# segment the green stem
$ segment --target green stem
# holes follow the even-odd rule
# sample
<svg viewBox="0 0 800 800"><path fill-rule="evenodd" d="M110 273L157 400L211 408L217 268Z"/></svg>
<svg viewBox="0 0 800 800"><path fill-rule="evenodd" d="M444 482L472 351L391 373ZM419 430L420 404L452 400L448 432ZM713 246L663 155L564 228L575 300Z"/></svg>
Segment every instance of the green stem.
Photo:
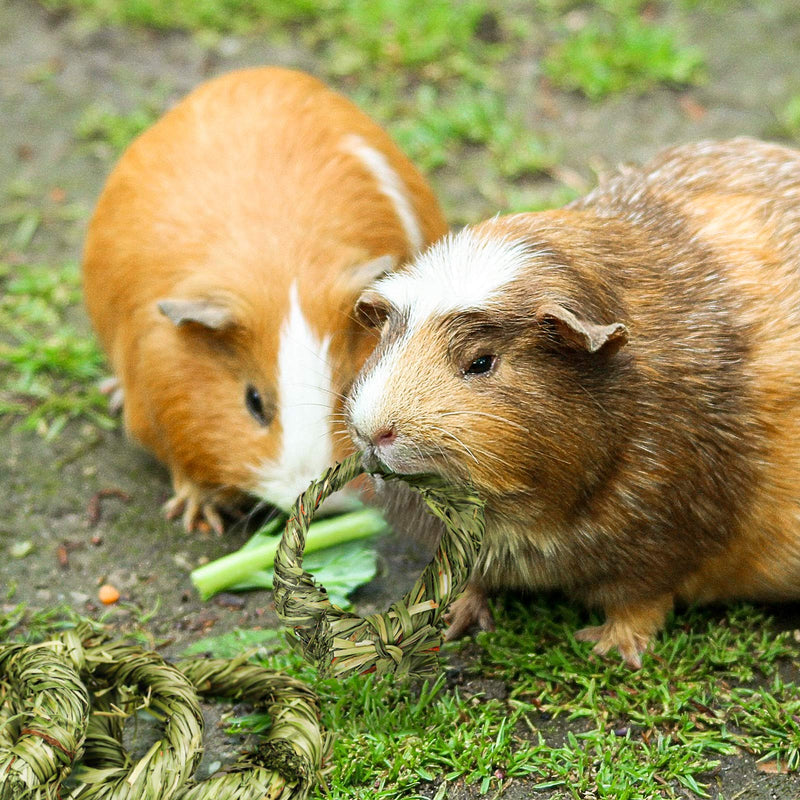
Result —
<svg viewBox="0 0 800 800"><path fill-rule="evenodd" d="M244 580L253 572L266 569L272 566L280 538L276 536L273 541L237 551L202 566L192 571L191 578L202 599L206 600L218 592ZM307 534L305 552L309 553L335 545L372 536L384 529L385 522L378 512L372 509L363 509L353 512L312 523Z"/></svg>

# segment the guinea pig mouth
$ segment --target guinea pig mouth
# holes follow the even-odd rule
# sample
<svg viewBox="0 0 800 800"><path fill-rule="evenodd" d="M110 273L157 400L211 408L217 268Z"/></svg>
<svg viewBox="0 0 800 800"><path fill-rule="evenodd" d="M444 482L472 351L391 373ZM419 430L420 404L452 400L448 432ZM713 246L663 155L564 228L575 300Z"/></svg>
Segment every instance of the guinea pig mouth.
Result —
<svg viewBox="0 0 800 800"><path fill-rule="evenodd" d="M388 466L382 462L375 447L367 445L361 452L363 466L367 472L379 472L388 471Z"/></svg>
<svg viewBox="0 0 800 800"><path fill-rule="evenodd" d="M386 451L382 448L377 447L369 445L362 450L362 461L367 472L391 472L399 474L413 474L428 470L424 470L412 464L407 460L402 458L398 458L395 453Z"/></svg>
<svg viewBox="0 0 800 800"><path fill-rule="evenodd" d="M408 454L401 448L395 446L383 447L368 443L362 450L362 461L366 470L370 472L391 472L408 475L434 471L430 464Z"/></svg>
<svg viewBox="0 0 800 800"><path fill-rule="evenodd" d="M367 472L389 472L401 475L416 475L425 474L438 475L448 481L461 482L468 477L454 465L450 464L444 454L439 452L434 453L426 452L418 447L409 447L397 446L383 447L370 444L362 448L362 462Z"/></svg>

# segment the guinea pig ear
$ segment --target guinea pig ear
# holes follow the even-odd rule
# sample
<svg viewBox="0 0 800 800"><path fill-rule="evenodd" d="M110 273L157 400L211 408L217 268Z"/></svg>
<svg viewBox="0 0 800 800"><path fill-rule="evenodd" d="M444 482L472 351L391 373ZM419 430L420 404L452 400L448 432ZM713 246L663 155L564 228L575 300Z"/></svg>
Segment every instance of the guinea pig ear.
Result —
<svg viewBox="0 0 800 800"><path fill-rule="evenodd" d="M366 290L361 295L355 304L354 311L356 319L369 328L381 328L389 315L390 307L384 297L374 290Z"/></svg>
<svg viewBox="0 0 800 800"><path fill-rule="evenodd" d="M157 307L177 328L187 323L195 323L214 331L220 331L228 329L234 326L236 321L232 311L229 307L221 303L205 299L186 300L180 299L168 299L157 302Z"/></svg>
<svg viewBox="0 0 800 800"><path fill-rule="evenodd" d="M386 254L356 265L345 274L344 280L347 290L353 295L357 295L378 279L396 268L396 257Z"/></svg>
<svg viewBox="0 0 800 800"><path fill-rule="evenodd" d="M572 349L594 354L613 355L628 341L628 328L622 323L618 322L607 325L603 325L581 319L560 304L552 302L542 305L536 315L537 321L553 330L564 343Z"/></svg>

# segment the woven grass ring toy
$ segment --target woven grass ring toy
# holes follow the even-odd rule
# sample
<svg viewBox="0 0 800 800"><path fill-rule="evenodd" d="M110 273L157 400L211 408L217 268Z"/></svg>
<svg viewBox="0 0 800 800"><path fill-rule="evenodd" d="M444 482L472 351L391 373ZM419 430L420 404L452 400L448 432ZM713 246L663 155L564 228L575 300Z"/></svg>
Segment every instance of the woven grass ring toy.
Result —
<svg viewBox="0 0 800 800"><path fill-rule="evenodd" d="M327 745L320 728L317 698L311 689L290 677L245 662L248 654L234 660L195 658L168 665L158 654L94 634L86 624L39 645L0 645L0 800L303 800L316 781ZM245 755L225 771L199 783L191 779L201 757L203 721L197 694L248 701L268 711L273 724L255 751ZM125 717L145 706L162 721L162 735L135 764L121 743ZM62 783L78 760L82 765L73 789L67 790Z"/></svg>
<svg viewBox="0 0 800 800"><path fill-rule="evenodd" d="M325 591L302 567L302 556L309 524L323 500L365 471L358 452L331 468L296 500L275 557L274 593L276 610L305 658L326 675L344 676L353 673L394 673L418 676L432 673L438 666L437 654L442 641L442 617L449 603L466 587L482 539L484 527L483 504L473 491L450 486L435 476L401 476L390 473L378 473L383 480L401 480L421 495L431 513L443 522L445 530L435 556L408 594L386 612L363 618L343 610L330 602Z"/></svg>

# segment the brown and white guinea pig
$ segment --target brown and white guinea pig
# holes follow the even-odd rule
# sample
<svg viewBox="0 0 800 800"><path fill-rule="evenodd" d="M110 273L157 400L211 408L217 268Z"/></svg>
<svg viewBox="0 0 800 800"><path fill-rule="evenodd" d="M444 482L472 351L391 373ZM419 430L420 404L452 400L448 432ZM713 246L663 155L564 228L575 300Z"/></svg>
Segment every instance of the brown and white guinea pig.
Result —
<svg viewBox="0 0 800 800"><path fill-rule="evenodd" d="M285 509L327 465L351 448L341 417L343 395L378 337L354 319L353 306L362 289L380 274L412 256L447 231L443 216L425 180L380 128L349 101L306 74L274 67L236 71L200 86L131 144L107 181L90 224L83 265L85 297L91 320L109 357L123 399L126 430L170 468L175 495L165 508L170 518L182 513L187 530L204 520L221 531L220 507L247 494Z"/></svg>
<svg viewBox="0 0 800 800"><path fill-rule="evenodd" d="M484 592L502 587L561 590L605 611L605 624L578 633L602 654L615 647L633 667L675 603L743 598L774 600L800 598L800 152L747 139L684 146L665 151L641 169L627 169L563 210L498 217L445 238L405 269L383 278L360 298L360 312L382 329L381 341L356 380L346 407L351 434L370 459L401 473L436 472L453 482L472 481L486 503L487 536L471 587L453 607L451 634L458 635L474 622L491 625Z"/></svg>

